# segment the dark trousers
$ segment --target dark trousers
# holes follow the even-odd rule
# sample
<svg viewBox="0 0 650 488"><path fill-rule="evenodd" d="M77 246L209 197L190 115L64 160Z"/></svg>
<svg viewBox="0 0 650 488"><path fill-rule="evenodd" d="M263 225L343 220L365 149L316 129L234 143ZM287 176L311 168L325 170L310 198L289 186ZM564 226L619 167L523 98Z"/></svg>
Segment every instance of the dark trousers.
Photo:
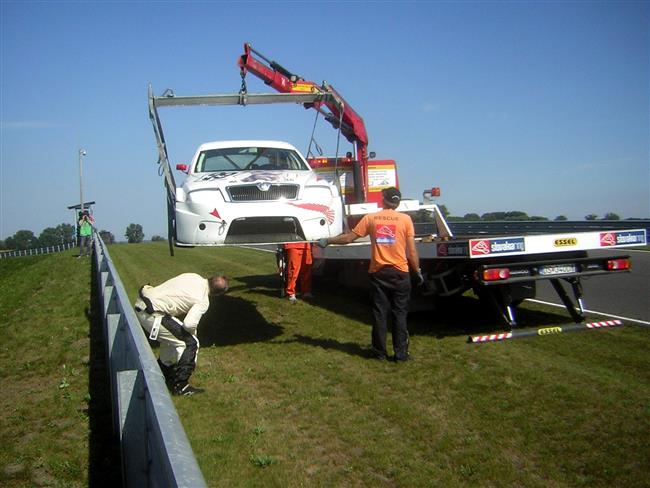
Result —
<svg viewBox="0 0 650 488"><path fill-rule="evenodd" d="M169 315L165 314L160 324L167 329L176 339L185 342L185 348L180 357L177 364L173 365L167 372L163 370L166 380L169 379L173 386L178 387L182 387L187 384L191 375L195 369L198 350L198 342L196 338L185 329Z"/></svg>
<svg viewBox="0 0 650 488"><path fill-rule="evenodd" d="M392 336L395 359L402 360L408 358L408 347L409 337L407 327L407 317L411 288L410 274L391 267L385 267L370 275L370 289L374 319L374 325L372 331L372 347L379 356L386 356L386 341L389 319L392 318Z"/></svg>
<svg viewBox="0 0 650 488"><path fill-rule="evenodd" d="M86 255L90 256L91 254L91 242L92 236L80 236L79 238L80 252L80 256Z"/></svg>

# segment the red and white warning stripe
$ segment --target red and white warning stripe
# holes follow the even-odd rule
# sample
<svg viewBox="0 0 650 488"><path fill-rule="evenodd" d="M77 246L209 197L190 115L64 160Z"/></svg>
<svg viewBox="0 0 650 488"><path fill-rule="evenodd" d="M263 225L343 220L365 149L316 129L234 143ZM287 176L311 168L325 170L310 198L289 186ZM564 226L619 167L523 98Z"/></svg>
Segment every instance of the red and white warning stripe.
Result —
<svg viewBox="0 0 650 488"><path fill-rule="evenodd" d="M536 336L545 336L545 335L582 330L588 330L608 327L612 327L624 325L623 320L613 319L604 321L582 324L569 324L558 326L545 327L534 329L519 329L506 333L502 333L468 337L468 343L476 343L493 342L511 339Z"/></svg>
<svg viewBox="0 0 650 488"><path fill-rule="evenodd" d="M475 336L471 338L472 342L476 343L480 342L484 342L504 340L512 338L512 331L507 333L491 334L492 335Z"/></svg>
<svg viewBox="0 0 650 488"><path fill-rule="evenodd" d="M586 328L595 328L606 327L623 325L623 322L620 320L607 320L609 321L604 321L585 324Z"/></svg>

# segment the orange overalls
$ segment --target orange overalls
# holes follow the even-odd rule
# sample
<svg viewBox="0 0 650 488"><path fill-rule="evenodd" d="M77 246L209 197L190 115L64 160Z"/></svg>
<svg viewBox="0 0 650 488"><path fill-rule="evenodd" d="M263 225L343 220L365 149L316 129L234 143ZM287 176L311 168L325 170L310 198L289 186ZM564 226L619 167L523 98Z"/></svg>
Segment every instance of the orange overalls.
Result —
<svg viewBox="0 0 650 488"><path fill-rule="evenodd" d="M284 245L287 256L287 268L286 295L289 297L296 294L296 285L299 279L300 290L303 295L311 292L311 286L312 252L310 243L289 243Z"/></svg>

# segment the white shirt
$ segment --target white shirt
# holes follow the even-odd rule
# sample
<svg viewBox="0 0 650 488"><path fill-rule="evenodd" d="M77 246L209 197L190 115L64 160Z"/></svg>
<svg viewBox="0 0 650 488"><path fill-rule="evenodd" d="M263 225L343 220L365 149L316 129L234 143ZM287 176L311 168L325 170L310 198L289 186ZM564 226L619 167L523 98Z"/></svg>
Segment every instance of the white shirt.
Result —
<svg viewBox="0 0 650 488"><path fill-rule="evenodd" d="M193 334L202 316L209 308L209 287L207 279L195 273L183 273L155 287L145 285L142 292L145 297L151 300L154 310L169 314L175 317L183 319L184 327Z"/></svg>

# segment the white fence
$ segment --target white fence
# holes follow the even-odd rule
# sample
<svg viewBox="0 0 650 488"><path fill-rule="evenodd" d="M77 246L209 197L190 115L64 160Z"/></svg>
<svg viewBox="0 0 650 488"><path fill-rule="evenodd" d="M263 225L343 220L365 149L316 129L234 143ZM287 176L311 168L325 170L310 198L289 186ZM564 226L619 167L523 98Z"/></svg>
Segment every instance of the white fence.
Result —
<svg viewBox="0 0 650 488"><path fill-rule="evenodd" d="M62 244L54 246L49 246L36 249L15 250L11 251L0 251L0 259L3 259L12 257L29 256L34 255L49 254L68 250L77 246L76 242L70 242L68 243Z"/></svg>

